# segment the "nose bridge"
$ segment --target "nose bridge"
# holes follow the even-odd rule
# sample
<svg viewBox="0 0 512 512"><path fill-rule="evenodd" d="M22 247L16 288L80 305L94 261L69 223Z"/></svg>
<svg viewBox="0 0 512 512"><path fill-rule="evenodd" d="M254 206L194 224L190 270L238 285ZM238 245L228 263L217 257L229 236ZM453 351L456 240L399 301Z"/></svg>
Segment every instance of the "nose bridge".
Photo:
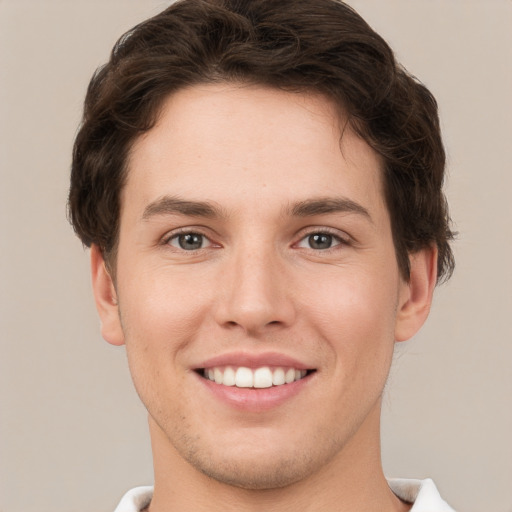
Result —
<svg viewBox="0 0 512 512"><path fill-rule="evenodd" d="M281 256L273 244L252 238L240 243L234 250L225 267L226 277L225 281L226 287L223 294L224 298L220 307L219 321L225 325L237 325L250 333L255 333L269 326L285 325L291 322L293 317L293 307L287 295L285 282L286 277Z"/></svg>

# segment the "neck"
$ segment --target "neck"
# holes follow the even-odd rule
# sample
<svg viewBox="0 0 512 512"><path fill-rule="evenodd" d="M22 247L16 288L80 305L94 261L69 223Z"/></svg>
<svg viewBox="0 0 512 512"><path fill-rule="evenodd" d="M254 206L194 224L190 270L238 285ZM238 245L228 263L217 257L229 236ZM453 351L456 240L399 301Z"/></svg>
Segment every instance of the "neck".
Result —
<svg viewBox="0 0 512 512"><path fill-rule="evenodd" d="M354 435L339 453L319 471L297 482L281 488L252 490L235 487L215 480L205 475L192 466L178 454L163 432L150 417L150 428L153 450L155 477L155 489L149 512L163 512L168 510L221 512L254 512L264 510L271 512L289 512L299 510L306 512L338 512L342 511L361 512L406 512L411 506L401 502L390 490L382 470L380 455L380 402Z"/></svg>

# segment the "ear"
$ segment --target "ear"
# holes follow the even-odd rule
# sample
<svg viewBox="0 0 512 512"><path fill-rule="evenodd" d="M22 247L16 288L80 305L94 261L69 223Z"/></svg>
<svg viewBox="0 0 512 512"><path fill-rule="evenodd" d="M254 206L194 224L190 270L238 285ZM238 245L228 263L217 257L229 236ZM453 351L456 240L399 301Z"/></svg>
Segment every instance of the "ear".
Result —
<svg viewBox="0 0 512 512"><path fill-rule="evenodd" d="M112 278L107 268L101 251L99 246L92 244L90 256L93 292L97 309L101 320L101 332L104 339L108 342L114 345L124 345L124 337L119 314L117 295Z"/></svg>
<svg viewBox="0 0 512 512"><path fill-rule="evenodd" d="M427 318L430 311L433 293L436 284L437 276L437 248L436 246L423 249L409 256L410 264L410 279L407 281L402 280L395 329L395 341L406 341L416 334L424 323Z"/></svg>

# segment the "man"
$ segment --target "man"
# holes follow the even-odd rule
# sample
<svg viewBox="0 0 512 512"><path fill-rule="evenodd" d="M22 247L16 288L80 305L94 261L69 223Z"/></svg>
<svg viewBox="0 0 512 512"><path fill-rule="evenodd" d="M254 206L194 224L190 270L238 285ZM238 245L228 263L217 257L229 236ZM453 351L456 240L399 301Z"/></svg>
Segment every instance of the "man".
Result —
<svg viewBox="0 0 512 512"><path fill-rule="evenodd" d="M397 65L387 44L347 5L335 0L182 0L119 39L108 64L94 75L87 94L83 122L75 143L69 204L74 229L91 251L93 287L104 339L115 345L125 345L135 386L148 411L154 461L155 487L135 489L124 497L116 512L299 510L310 511L452 511L439 496L432 481L387 481L381 467L379 434L381 399L396 343L412 337L427 318L435 285L453 270L448 214L442 189L445 160L435 101L429 92Z"/></svg>

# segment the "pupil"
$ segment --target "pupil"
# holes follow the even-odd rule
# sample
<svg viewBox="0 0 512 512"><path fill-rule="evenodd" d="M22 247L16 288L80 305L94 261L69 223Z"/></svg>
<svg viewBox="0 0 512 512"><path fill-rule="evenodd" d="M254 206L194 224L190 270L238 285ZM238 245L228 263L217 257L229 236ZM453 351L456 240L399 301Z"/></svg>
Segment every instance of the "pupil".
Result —
<svg viewBox="0 0 512 512"><path fill-rule="evenodd" d="M193 233L184 234L179 236L179 244L182 249L187 250L191 250L200 249L202 245L202 235Z"/></svg>
<svg viewBox="0 0 512 512"><path fill-rule="evenodd" d="M331 247L332 243L332 236L327 234L314 234L309 237L309 242L311 247L315 249L327 249Z"/></svg>

